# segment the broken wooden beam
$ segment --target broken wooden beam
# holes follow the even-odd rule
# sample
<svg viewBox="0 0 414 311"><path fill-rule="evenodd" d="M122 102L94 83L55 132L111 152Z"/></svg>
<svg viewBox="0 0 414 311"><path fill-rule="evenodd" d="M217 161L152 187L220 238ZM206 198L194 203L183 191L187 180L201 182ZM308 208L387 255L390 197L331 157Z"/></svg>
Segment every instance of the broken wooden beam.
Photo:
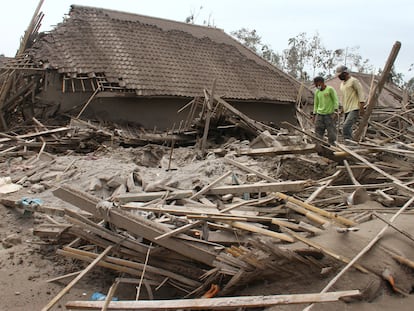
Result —
<svg viewBox="0 0 414 311"><path fill-rule="evenodd" d="M227 172L209 184L204 187L199 191L190 197L192 200L207 192L213 187L226 178L232 174L232 171L229 171Z"/></svg>
<svg viewBox="0 0 414 311"><path fill-rule="evenodd" d="M259 227L245 222L235 221L234 221L230 223L232 227L255 233L258 233L267 236L279 239L283 241L289 242L292 243L296 240L287 234L277 232Z"/></svg>
<svg viewBox="0 0 414 311"><path fill-rule="evenodd" d="M218 187L212 188L206 193L209 194L221 195L230 193L234 194L253 193L275 192L279 191L284 192L297 192L302 191L305 187L310 186L312 182L310 181L298 180L300 181L272 182L274 183L259 183L239 185L222 186Z"/></svg>
<svg viewBox="0 0 414 311"><path fill-rule="evenodd" d="M270 182L278 182L278 180L274 178L264 174L245 165L241 164L241 163L227 157L225 157L224 160L224 162L235 166L241 169L250 173L252 173L261 178Z"/></svg>
<svg viewBox="0 0 414 311"><path fill-rule="evenodd" d="M43 131L21 135L13 136L10 138L0 138L0 143L2 142L6 142L14 140L18 140L28 138L36 137L40 136L53 134L70 130L70 128L68 127L62 127L54 129Z"/></svg>
<svg viewBox="0 0 414 311"><path fill-rule="evenodd" d="M109 310L200 310L206 309L211 310L231 310L239 308L252 308L265 307L275 305L299 304L317 302L328 302L337 301L341 298L361 295L359 290L344 291L332 292L321 294L302 294L282 295L260 296L246 296L215 298L183 299L167 300L152 300L148 301L144 300L136 301L111 301L108 306ZM66 305L67 310L101 310L105 301L69 301Z"/></svg>
<svg viewBox="0 0 414 311"><path fill-rule="evenodd" d="M191 241L184 241L173 238L168 238L158 241L155 238L171 230L165 225L153 222L141 216L132 214L116 208L107 207L96 205L101 200L84 192L67 186L63 186L53 191L54 195L79 208L87 211L95 216L100 218L130 232L162 246L175 252L179 253L188 258L198 261L212 267L218 251L213 247Z"/></svg>
<svg viewBox="0 0 414 311"><path fill-rule="evenodd" d="M355 226L356 224L355 222L351 220L341 216L336 213L329 212L322 209L316 207L310 204L289 196L282 193L275 193L275 196L283 200L291 202L306 209L333 220L338 223L348 226Z"/></svg>
<svg viewBox="0 0 414 311"><path fill-rule="evenodd" d="M240 155L259 156L272 156L276 155L295 154L303 154L312 153L316 152L316 145L314 144L307 144L303 146L295 146L297 145L291 146L271 147L267 148L245 149L247 150L242 149L238 151L239 156Z"/></svg>
<svg viewBox="0 0 414 311"><path fill-rule="evenodd" d="M173 200L178 199L188 198L193 194L193 190L175 190L177 191L170 192L164 191L154 192L132 193L121 194L114 197L114 200L121 203L134 202L148 202L160 198L165 198Z"/></svg>

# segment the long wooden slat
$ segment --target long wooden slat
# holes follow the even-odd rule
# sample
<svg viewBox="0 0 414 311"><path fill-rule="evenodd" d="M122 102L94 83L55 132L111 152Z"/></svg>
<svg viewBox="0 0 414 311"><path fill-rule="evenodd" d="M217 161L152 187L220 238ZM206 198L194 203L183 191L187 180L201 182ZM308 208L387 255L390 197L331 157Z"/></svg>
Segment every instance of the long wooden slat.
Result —
<svg viewBox="0 0 414 311"><path fill-rule="evenodd" d="M258 171L240 163L234 160L227 157L225 157L224 160L224 162L235 166L243 170L256 175L261 178L270 182L278 182L278 180L274 178L264 174Z"/></svg>
<svg viewBox="0 0 414 311"><path fill-rule="evenodd" d="M176 310L180 309L189 310L200 310L204 309L213 310L230 310L240 308L249 308L266 307L274 305L300 304L314 302L330 302L339 300L341 298L361 295L359 290L350 290L348 291L342 291L319 294L302 294L282 295L260 296L245 296L218 298L208 299L210 298L190 299L162 300L140 301L111 301L107 310ZM102 301L71 301L66 304L67 310L100 310L105 303Z"/></svg>
<svg viewBox="0 0 414 311"><path fill-rule="evenodd" d="M259 183L239 185L226 186L216 187L211 189L206 193L219 195L232 193L233 194L253 193L276 192L278 191L283 192L295 192L302 191L305 187L310 185L309 181L298 180L300 181L292 181L269 183Z"/></svg>
<svg viewBox="0 0 414 311"><path fill-rule="evenodd" d="M37 132L35 133L31 133L22 135L14 136L10 138L0 138L0 143L3 142L7 142L9 141L22 139L36 137L51 134L57 133L70 130L70 128L68 127L61 127L55 129Z"/></svg>
<svg viewBox="0 0 414 311"><path fill-rule="evenodd" d="M62 290L41 310L43 311L47 311L51 309L72 287L91 270L112 250L113 246L113 245L107 247L104 251L89 264L87 268L86 268Z"/></svg>
<svg viewBox="0 0 414 311"><path fill-rule="evenodd" d="M307 144L303 146L295 146L297 145L291 146L274 147L264 148L257 148L253 149L241 150L237 153L241 155L258 156L272 156L276 155L295 154L299 154L312 153L316 152L316 145L314 144Z"/></svg>
<svg viewBox="0 0 414 311"><path fill-rule="evenodd" d="M190 199L194 199L205 193L221 181L223 180L232 174L232 171L229 171L227 172L212 182L204 187L199 191L190 197Z"/></svg>
<svg viewBox="0 0 414 311"><path fill-rule="evenodd" d="M156 275L158 275L169 278L190 286L196 287L200 285L199 281L195 281L186 277L170 271L160 268L146 265L147 272ZM144 267L144 264L114 257L108 256L100 262L105 268L105 263L113 264L125 267L134 269L138 271L143 271ZM61 249L59 252L62 254L74 257L77 256L81 256L75 258L83 258L87 261L91 261L95 259L97 255L94 253L82 250L69 247L64 247L62 253Z"/></svg>
<svg viewBox="0 0 414 311"><path fill-rule="evenodd" d="M169 238L158 241L154 239L164 233L171 231L166 225L155 223L143 217L136 215L114 208L107 209L97 208L96 206L98 199L84 192L65 186L57 189L53 191L54 195L82 209L87 211L95 216L114 224L118 227L126 230L131 233L135 234L182 255L210 266L214 266L213 263L217 254L217 250L212 246L203 245L199 243L179 240L174 238Z"/></svg>
<svg viewBox="0 0 414 311"><path fill-rule="evenodd" d="M292 243L295 242L295 239L288 235L283 233L280 233L255 226L244 222L235 221L230 223L232 227L244 230L255 233L257 233L275 238L288 242Z"/></svg>
<svg viewBox="0 0 414 311"><path fill-rule="evenodd" d="M400 180L393 176L387 173L375 165L370 162L360 155L344 145L338 143L337 146L350 154L355 158L359 160L367 165L371 168L379 173L384 176L393 181L394 185L400 190L410 196L414 196L414 189L411 188L401 182Z"/></svg>
<svg viewBox="0 0 414 311"><path fill-rule="evenodd" d="M191 190L177 190L169 193L166 191L153 192L135 193L128 193L116 196L113 198L117 201L124 203L135 201L136 202L147 202L151 201L155 199L162 198L166 196L170 199L179 199L188 198L193 195L193 191Z"/></svg>

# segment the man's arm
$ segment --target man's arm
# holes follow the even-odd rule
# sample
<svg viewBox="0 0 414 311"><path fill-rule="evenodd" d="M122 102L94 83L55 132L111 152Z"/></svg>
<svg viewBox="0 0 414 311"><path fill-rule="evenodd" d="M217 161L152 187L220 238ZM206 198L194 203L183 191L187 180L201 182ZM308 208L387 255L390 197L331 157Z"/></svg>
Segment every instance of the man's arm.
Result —
<svg viewBox="0 0 414 311"><path fill-rule="evenodd" d="M313 112L315 115L318 109L319 102L317 94L318 94L318 91L316 91L314 95L314 107Z"/></svg>
<svg viewBox="0 0 414 311"><path fill-rule="evenodd" d="M334 87L330 88L330 92L334 107L333 106L334 110L338 110L339 106L339 101L338 96L334 88L332 88Z"/></svg>
<svg viewBox="0 0 414 311"><path fill-rule="evenodd" d="M358 79L355 79L353 85L354 88L357 94L359 102L359 108L362 109L363 109L364 101L364 94L361 83L360 82Z"/></svg>

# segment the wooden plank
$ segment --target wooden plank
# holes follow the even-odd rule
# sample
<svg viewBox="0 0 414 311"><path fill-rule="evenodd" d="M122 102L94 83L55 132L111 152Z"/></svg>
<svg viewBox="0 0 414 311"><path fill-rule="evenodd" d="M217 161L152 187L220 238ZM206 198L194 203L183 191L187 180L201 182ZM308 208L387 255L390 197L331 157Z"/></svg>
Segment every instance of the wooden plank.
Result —
<svg viewBox="0 0 414 311"><path fill-rule="evenodd" d="M88 231L98 235L111 242L118 245L128 248L137 252L143 255L148 251L148 245L138 242L130 238L126 238L126 237L97 224L90 220L66 208L65 211L70 222L77 224L83 228L87 229Z"/></svg>
<svg viewBox="0 0 414 311"><path fill-rule="evenodd" d="M27 138L31 138L40 136L53 134L70 130L72 129L68 127L61 127L55 129L43 131L21 135L14 136L10 138L0 138L0 143L15 140L23 139Z"/></svg>
<svg viewBox="0 0 414 311"><path fill-rule="evenodd" d="M172 192L162 191L156 192L134 193L128 193L115 196L114 200L121 203L134 202L132 201L141 202L148 202L160 198L167 196L167 198L172 200L177 199L189 198L193 194L193 190L177 190Z"/></svg>
<svg viewBox="0 0 414 311"><path fill-rule="evenodd" d="M342 171L343 170L339 169L333 175L329 176L329 179L325 181L324 185L323 185L314 191L305 201L306 203L310 203L315 200L315 198L331 184L341 173ZM345 159L344 162L346 161Z"/></svg>
<svg viewBox="0 0 414 311"><path fill-rule="evenodd" d="M276 155L295 154L303 154L312 153L316 152L315 147L316 149L316 144L307 144L303 146L289 146L275 147L263 148L249 149L245 150L241 149L238 153L239 155L260 156L272 156Z"/></svg>
<svg viewBox="0 0 414 311"><path fill-rule="evenodd" d="M105 263L109 263L117 265L134 269L143 272L145 268L147 272L152 274L170 278L177 281L192 287L196 287L200 286L200 282L188 278L184 276L164 269L151 266L136 262L118 258L109 256L108 256L99 264L105 267ZM85 261L90 261L94 260L97 256L97 254L90 252L78 249L68 247L64 247L63 250L65 254L69 253L76 255L83 256ZM76 258L81 258L80 256Z"/></svg>
<svg viewBox="0 0 414 311"><path fill-rule="evenodd" d="M414 189L411 188L401 182L400 180L393 176L387 173L361 156L359 154L345 146L341 144L337 143L337 146L350 154L355 158L359 160L367 165L371 168L379 173L384 176L393 181L394 186L398 187L397 188L410 196L414 196Z"/></svg>
<svg viewBox="0 0 414 311"><path fill-rule="evenodd" d="M192 200L204 194L210 190L213 187L226 178L232 174L232 171L229 171L227 172L212 182L204 187L199 191L190 197L191 201Z"/></svg>
<svg viewBox="0 0 414 311"><path fill-rule="evenodd" d="M247 172L252 173L261 178L270 182L278 182L278 180L274 178L264 174L260 172L245 165L241 164L241 163L227 157L225 157L224 160L224 162L235 166Z"/></svg>
<svg viewBox="0 0 414 311"><path fill-rule="evenodd" d="M298 180L300 181L273 182L275 183L259 183L239 185L226 186L216 187L211 189L206 193L211 194L215 194L219 195L231 193L234 194L252 193L273 192L281 191L286 192L297 192L301 191L306 187L310 185L310 181L304 181Z"/></svg>
<svg viewBox="0 0 414 311"><path fill-rule="evenodd" d="M154 238L154 240L158 241L163 239L178 235L179 234L188 231L188 230L197 226L203 223L203 221L199 220L201 221L196 221L170 231L166 233Z"/></svg>
<svg viewBox="0 0 414 311"><path fill-rule="evenodd" d="M173 251L181 254L187 257L210 266L212 266L216 256L216 251L213 246L208 246L198 243L169 238L158 241L154 239L162 234L171 231L167 226L153 222L143 217L112 208L107 209L99 208L95 202L100 200L81 191L65 186L57 189L53 191L54 195L59 197L76 206L91 213L95 216L114 224L118 227L126 230Z"/></svg>
<svg viewBox="0 0 414 311"><path fill-rule="evenodd" d="M43 311L47 311L51 309L73 286L91 270L112 250L113 246L109 246L98 256L89 264L87 268L86 268L74 279L63 289L41 310Z"/></svg>
<svg viewBox="0 0 414 311"><path fill-rule="evenodd" d="M286 234L273 231L261 228L244 222L235 221L230 223L232 227L244 230L255 233L257 233L275 238L280 239L280 240L292 243L296 240L292 238L292 237Z"/></svg>
<svg viewBox="0 0 414 311"><path fill-rule="evenodd" d="M258 134L267 130L270 132L277 134L277 130L258 121L252 119L232 106L232 105L228 103L219 97L218 96L214 96L215 101L216 100L223 106L228 110L238 117L248 125L254 134Z"/></svg>
<svg viewBox="0 0 414 311"><path fill-rule="evenodd" d="M112 301L109 305L109 310L177 310L181 309L186 310L200 310L204 309L213 310L233 310L239 308L251 308L266 307L276 305L298 304L314 302L330 302L339 300L341 298L361 295L359 290L350 290L348 291L342 291L319 294L302 294L282 295L260 296L242 296L234 297L187 299L163 300L119 301ZM105 301L71 301L66 304L67 310L101 310Z"/></svg>

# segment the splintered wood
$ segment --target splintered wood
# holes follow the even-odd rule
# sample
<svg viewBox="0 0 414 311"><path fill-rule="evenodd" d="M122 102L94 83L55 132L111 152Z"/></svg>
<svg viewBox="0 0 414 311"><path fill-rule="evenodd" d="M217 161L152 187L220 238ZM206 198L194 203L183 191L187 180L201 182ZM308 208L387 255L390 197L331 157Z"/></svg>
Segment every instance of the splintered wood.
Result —
<svg viewBox="0 0 414 311"><path fill-rule="evenodd" d="M89 264L86 270L50 279L57 280L78 276L47 305L45 310L57 303L72 285L95 266L109 269L122 276L126 275L145 287L149 298L162 287L174 288L181 296L193 300L118 302L68 302L67 309L151 310L155 308L169 310L206 308L205 301L197 298L230 295L240 289L259 280L267 280L280 283L293 279L325 277L324 271L339 271L341 267L352 268L365 275L381 275L382 271L378 271L367 265L355 249L342 250L323 242L324 237L336 238L339 245L342 237L350 242L365 222L377 221L387 224L388 231L412 241L412 235L387 218L383 213L395 213L397 207L404 206L398 213L410 214L414 173L412 160L414 152L410 103L406 105L403 119L394 112L382 123L372 120L364 142L352 145L324 146L324 142L303 130L296 133L271 128L250 118L216 95L205 92L206 100L198 119L196 115L202 101L196 98L186 106L190 111L186 124L187 130L195 124L198 132L181 130L167 133L149 133L143 130L112 129L73 118L69 126L51 128L34 117L34 131L23 133L2 133L0 157L25 157L28 161L21 160L19 170L8 165L7 172L14 172L11 181L19 185L37 181L48 189L53 189L54 196L79 209L51 207L40 204L26 205L21 202L1 197L0 203L12 208L23 209L25 213L40 213L61 217L59 223L49 216L49 222L33 229L34 234L48 243L67 243L69 237L75 240L57 250L57 254ZM91 182L90 190L81 188L68 181L79 173L79 158L72 158L53 173L50 168L57 165L58 157L50 153L66 148L74 152L86 152L99 147L104 150L113 144L141 145L149 142L167 144L153 147L140 160L145 170L151 168L158 179L149 181L137 170L129 170L123 179L100 177ZM359 291L253 298L234 297L209 299L207 308L221 310L242 307L261 307L285 303L310 303L336 300L341 297L359 295ZM256 137L249 145L234 139L216 149L208 150L208 140L218 119L224 116L229 120L238 120L238 126ZM198 136L203 138L201 156L196 148L191 149L191 161L206 157L204 164L184 177L186 184L169 179L184 170L184 160L174 156L181 143L186 144ZM412 268L413 258L407 258L394 250L383 250L392 260ZM168 165L161 166L157 147L168 153ZM121 282L122 278L115 281L107 296L112 297ZM98 195L97 189L109 190ZM311 144L301 135L309 136ZM395 289L404 293L396 284Z"/></svg>

